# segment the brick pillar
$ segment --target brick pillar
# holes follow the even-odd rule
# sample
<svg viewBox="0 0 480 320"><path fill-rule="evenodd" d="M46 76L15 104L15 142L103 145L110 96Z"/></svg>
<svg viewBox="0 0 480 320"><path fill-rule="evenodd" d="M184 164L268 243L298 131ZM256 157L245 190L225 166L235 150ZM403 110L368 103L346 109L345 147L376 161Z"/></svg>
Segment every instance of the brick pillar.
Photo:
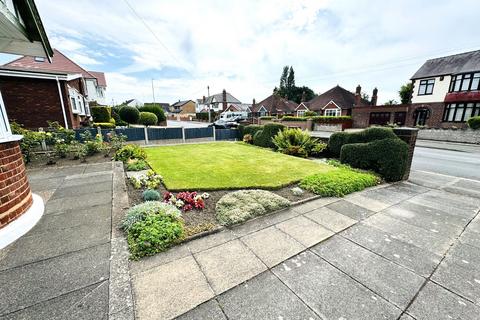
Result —
<svg viewBox="0 0 480 320"><path fill-rule="evenodd" d="M0 229L26 212L32 204L33 200L30 188L26 174L25 166L18 141L10 141L12 142L0 143Z"/></svg>
<svg viewBox="0 0 480 320"><path fill-rule="evenodd" d="M415 128L394 128L393 130L396 135L401 139L408 144L409 148L408 154L407 165L405 173L403 177L403 180L408 180L411 168L412 161L416 142L418 133L419 130Z"/></svg>

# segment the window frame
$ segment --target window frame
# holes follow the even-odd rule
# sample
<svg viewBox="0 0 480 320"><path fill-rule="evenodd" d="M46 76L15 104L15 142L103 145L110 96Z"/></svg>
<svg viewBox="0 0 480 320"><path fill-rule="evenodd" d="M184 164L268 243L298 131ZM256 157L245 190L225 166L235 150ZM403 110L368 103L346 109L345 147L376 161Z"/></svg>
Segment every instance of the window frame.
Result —
<svg viewBox="0 0 480 320"><path fill-rule="evenodd" d="M435 84L435 78L428 78L430 79L426 79L420 80L417 94L418 96L431 95L433 94L433 92ZM429 92L427 92L430 85L431 87L431 91ZM423 93L421 91L422 88L424 88ZM429 82L431 81L432 83Z"/></svg>
<svg viewBox="0 0 480 320"><path fill-rule="evenodd" d="M475 114L480 114L480 102L474 102L468 101L466 102L450 103L445 105L444 112L442 119L442 122L465 123L470 117L475 116ZM458 112L462 113L460 120L456 120ZM471 104L470 103L474 105L470 109L468 105ZM467 114L467 110L471 109L470 110L470 114Z"/></svg>
<svg viewBox="0 0 480 320"><path fill-rule="evenodd" d="M480 71L475 71L477 72L472 72L454 75L451 79L451 83L449 88L449 92L458 92L479 91L480 89ZM466 89L464 89L464 85L465 81L468 81L468 85ZM476 86L474 85L475 83L476 81Z"/></svg>
<svg viewBox="0 0 480 320"><path fill-rule="evenodd" d="M328 109L324 109L324 116L328 116L337 117L341 116L341 109L335 108L326 108ZM335 113L335 115L329 115L326 113L330 111L334 111Z"/></svg>
<svg viewBox="0 0 480 320"><path fill-rule="evenodd" d="M0 90L0 141L6 139L12 135L11 129L9 121L1 92Z"/></svg>

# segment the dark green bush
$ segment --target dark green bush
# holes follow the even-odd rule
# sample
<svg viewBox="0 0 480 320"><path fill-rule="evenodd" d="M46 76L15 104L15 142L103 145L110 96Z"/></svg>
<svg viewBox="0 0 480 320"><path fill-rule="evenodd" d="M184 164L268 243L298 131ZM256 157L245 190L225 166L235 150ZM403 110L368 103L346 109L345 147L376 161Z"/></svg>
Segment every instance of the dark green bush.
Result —
<svg viewBox="0 0 480 320"><path fill-rule="evenodd" d="M305 117L289 116L284 116L283 118L282 116L282 121L305 121L309 118Z"/></svg>
<svg viewBox="0 0 480 320"><path fill-rule="evenodd" d="M102 106L95 106L91 107L91 114L95 123L107 123L110 121L111 117L111 109L110 107Z"/></svg>
<svg viewBox="0 0 480 320"><path fill-rule="evenodd" d="M474 130L476 130L480 129L480 116L476 116L468 119L467 122L468 127Z"/></svg>
<svg viewBox="0 0 480 320"><path fill-rule="evenodd" d="M158 105L155 105L151 104L149 105L145 105L138 110L141 112L149 112L155 114L157 118L157 123L164 122L166 119L166 117L163 109Z"/></svg>
<svg viewBox="0 0 480 320"><path fill-rule="evenodd" d="M244 126L242 125L238 127L242 136L248 134L250 134L253 138L255 134L255 133L263 129L263 126L261 125L252 125Z"/></svg>
<svg viewBox="0 0 480 320"><path fill-rule="evenodd" d="M341 154L340 161L360 169L372 170L378 173L387 181L398 181L402 179L406 169L408 158L408 145L398 138L386 138L388 139L377 140L365 143L361 143L345 144L341 149Z"/></svg>
<svg viewBox="0 0 480 320"><path fill-rule="evenodd" d="M114 129L116 127L115 123L109 122L95 122L91 125L96 128L96 127L100 127L102 129Z"/></svg>
<svg viewBox="0 0 480 320"><path fill-rule="evenodd" d="M305 117L312 117L317 116L317 113L314 111L306 111L304 114Z"/></svg>
<svg viewBox="0 0 480 320"><path fill-rule="evenodd" d="M141 124L146 126L155 125L158 123L158 119L156 115L154 113L150 112L140 112L140 116L138 122Z"/></svg>
<svg viewBox="0 0 480 320"><path fill-rule="evenodd" d="M139 117L140 117L140 113L138 109L136 107L124 106L119 111L119 115L121 120L125 121L126 123L133 124L138 123Z"/></svg>
<svg viewBox="0 0 480 320"><path fill-rule="evenodd" d="M267 148L275 148L275 146L273 142L273 137L279 132L286 128L284 125L280 124L273 123L269 123L269 124L264 125L262 130L257 132L253 137L254 146L255 145Z"/></svg>
<svg viewBox="0 0 480 320"><path fill-rule="evenodd" d="M119 161L126 163L128 160L133 159L145 160L147 157L145 150L140 147L137 145L132 144L128 144L117 150L114 156L114 160Z"/></svg>
<svg viewBox="0 0 480 320"><path fill-rule="evenodd" d="M334 157L339 157L342 146L346 144L357 143L363 143L389 138L393 139L397 138L392 129L390 128L368 128L368 129L358 132L349 133L345 132L339 132L332 134L328 142L328 147L330 154Z"/></svg>

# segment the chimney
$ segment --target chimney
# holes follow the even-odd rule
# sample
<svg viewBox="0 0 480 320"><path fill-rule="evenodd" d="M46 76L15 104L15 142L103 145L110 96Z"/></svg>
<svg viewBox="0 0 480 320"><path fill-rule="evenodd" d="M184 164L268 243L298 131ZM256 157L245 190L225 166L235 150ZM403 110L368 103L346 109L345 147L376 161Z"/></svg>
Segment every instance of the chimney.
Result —
<svg viewBox="0 0 480 320"><path fill-rule="evenodd" d="M256 102L255 103L255 98L253 98L252 106L252 110L255 106Z"/></svg>
<svg viewBox="0 0 480 320"><path fill-rule="evenodd" d="M207 97L203 96L202 101L203 104L205 104L206 98Z"/></svg>
<svg viewBox="0 0 480 320"><path fill-rule="evenodd" d="M360 106L361 102L361 87L359 84L356 88L355 95L355 106Z"/></svg>
<svg viewBox="0 0 480 320"><path fill-rule="evenodd" d="M304 90L302 93L301 102L305 102L306 100L306 93Z"/></svg>
<svg viewBox="0 0 480 320"><path fill-rule="evenodd" d="M227 108L227 100L226 91L227 90L223 89L222 96L222 104L223 108L221 109L226 110Z"/></svg>
<svg viewBox="0 0 480 320"><path fill-rule="evenodd" d="M374 106L378 105L377 104L377 102L378 96L377 98L378 89L375 87L373 90L373 92L371 100L371 104Z"/></svg>

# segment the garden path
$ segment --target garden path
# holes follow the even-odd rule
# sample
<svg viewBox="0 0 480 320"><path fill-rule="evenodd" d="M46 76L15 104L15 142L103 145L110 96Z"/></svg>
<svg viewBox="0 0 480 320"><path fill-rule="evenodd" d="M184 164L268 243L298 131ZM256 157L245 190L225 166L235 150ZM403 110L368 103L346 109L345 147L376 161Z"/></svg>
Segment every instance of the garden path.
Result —
<svg viewBox="0 0 480 320"><path fill-rule="evenodd" d="M342 198L324 198L309 202L272 215L262 217L212 235L186 243L161 254L130 264L134 295L136 319L304 319L477 319L480 312L480 202L480 182L424 172L412 172L410 181L376 187Z"/></svg>

